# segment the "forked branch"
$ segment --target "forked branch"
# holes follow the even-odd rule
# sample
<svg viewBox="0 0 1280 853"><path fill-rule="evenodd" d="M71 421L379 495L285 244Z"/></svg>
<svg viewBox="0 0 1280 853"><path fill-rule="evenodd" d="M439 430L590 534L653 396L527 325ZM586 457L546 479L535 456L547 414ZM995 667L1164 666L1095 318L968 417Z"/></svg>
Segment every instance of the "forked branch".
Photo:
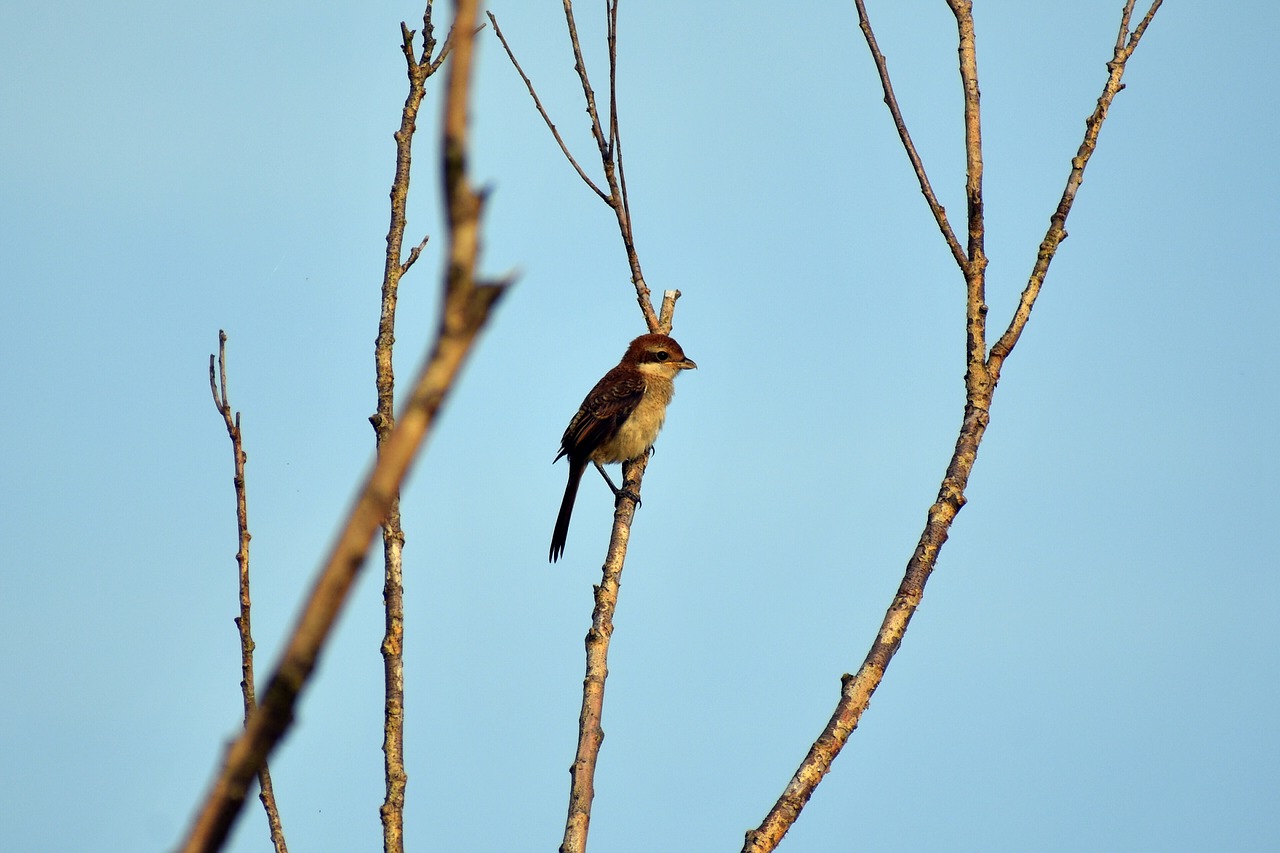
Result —
<svg viewBox="0 0 1280 853"><path fill-rule="evenodd" d="M961 74L965 104L969 252L961 252L929 185L898 111L882 58L876 58L891 112L943 236L963 270L967 286L966 324L968 332L965 411L953 455L899 588L866 657L856 675L844 674L839 700L828 723L759 827L746 833L743 853L773 851L796 819L859 722L900 643L921 599L950 527L966 500L964 493L988 422L990 406L1003 361L1011 352L1028 319L1053 255L1065 234L1064 225L1111 102L1120 89L1125 66L1162 1L1155 0L1135 30L1128 30L1135 0L1126 0L1113 59L1107 64L1109 75L1098 105L1088 121L1084 140L1072 164L1066 190L1053 216L1030 279L1009 327L987 356L983 349L986 309L983 299L985 260L983 249L982 159L975 44L970 3L965 0L947 0L957 20ZM862 1L856 0L863 31L874 56L879 56Z"/></svg>
<svg viewBox="0 0 1280 853"><path fill-rule="evenodd" d="M409 85L399 127L395 133L396 152L395 171L390 192L391 211L384 263L379 324L375 347L376 412L370 418L379 452L395 427L395 379L392 365L399 280L416 263L428 241L425 236L402 261L412 160L412 143L427 80L438 70L453 47L452 31L437 54L431 0L427 0L423 16L423 45L420 55L415 53L415 32L401 22L401 46ZM385 799L380 809L384 853L398 853L403 850L403 814L407 781L403 756L404 692L403 657L404 635L402 550L405 542L397 492L382 526L384 574L384 636L381 646L384 663L384 759Z"/></svg>
<svg viewBox="0 0 1280 853"><path fill-rule="evenodd" d="M614 211L632 275L638 301L649 332L670 333L678 290L665 291L660 314L655 313L636 251L622 155L621 133L617 101L617 0L606 0L606 37L609 60L609 122L606 134L583 56L571 0L563 0L566 23L592 133L600 157L607 193L588 177L561 137L491 12L489 17L497 35L560 149L583 181ZM630 530L636 505L630 497L624 497L616 503L614 521L600 584L596 586L591 626L586 637L586 667L580 713L578 746L571 769L571 788L561 853L582 853L586 848L594 791L594 776L603 739L602 716L608 652ZM624 494L639 495L647 458L623 464Z"/></svg>
<svg viewBox="0 0 1280 853"><path fill-rule="evenodd" d="M1086 121L1086 132L1071 165L1066 185L1057 207L1051 216L1048 230L1041 244L1027 284L1022 292L1018 305L1007 329L992 347L988 364L993 376L997 378L1004 361L1013 349L1027 323L1049 267L1059 245L1068 236L1064 226L1083 180L1085 169L1095 150L1100 132L1114 98L1124 87L1121 81L1128 61L1161 5L1163 0L1154 0L1136 28L1128 30L1135 0L1126 0L1112 60L1107 63L1109 74L1094 111Z"/></svg>
<svg viewBox="0 0 1280 853"><path fill-rule="evenodd" d="M610 87L609 128L607 135L602 122L582 51L571 0L563 0L566 22L575 61L575 70L582 88L592 136L596 144L608 193L603 191L586 173L573 156L543 106L532 83L519 64L509 43L503 35L493 14L487 13L496 34L534 101L536 107L566 158L587 186L613 210L618 224L640 309L650 332L669 331L660 326L659 317L654 309L635 246L633 227L626 188L621 146L616 93L617 54L616 47L617 21L617 0L606 0L607 36Z"/></svg>
<svg viewBox="0 0 1280 853"><path fill-rule="evenodd" d="M489 313L506 288L506 282L480 282L475 279L482 202L471 186L466 174L467 114L477 0L459 0L455 18L453 59L447 70L443 151L448 227L448 262L444 285L444 303L436 338L395 427L361 489L320 572L260 704L251 715L243 734L230 745L225 762L200 808L181 849L185 851L215 851L222 846L238 814L252 778L293 721L293 710L363 563L372 539L391 507L392 501L444 402Z"/></svg>
<svg viewBox="0 0 1280 853"><path fill-rule="evenodd" d="M863 34L876 67L884 93L884 101L890 112L896 129L919 183L921 191L954 258L963 271L967 266L968 260L965 251L957 239L948 219L944 208L939 201L928 178L922 161L907 128L891 83L886 59L880 50L872 29L863 0L854 0L859 19L859 26Z"/></svg>

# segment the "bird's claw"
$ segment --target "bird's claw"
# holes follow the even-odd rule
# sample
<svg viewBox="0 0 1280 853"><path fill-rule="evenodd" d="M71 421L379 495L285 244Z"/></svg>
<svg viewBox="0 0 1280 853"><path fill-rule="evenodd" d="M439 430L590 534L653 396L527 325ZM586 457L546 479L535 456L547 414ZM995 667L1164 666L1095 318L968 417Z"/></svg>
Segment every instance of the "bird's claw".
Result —
<svg viewBox="0 0 1280 853"><path fill-rule="evenodd" d="M624 497L632 500L638 509L642 504L639 495L629 489L624 487L615 491L615 509Z"/></svg>

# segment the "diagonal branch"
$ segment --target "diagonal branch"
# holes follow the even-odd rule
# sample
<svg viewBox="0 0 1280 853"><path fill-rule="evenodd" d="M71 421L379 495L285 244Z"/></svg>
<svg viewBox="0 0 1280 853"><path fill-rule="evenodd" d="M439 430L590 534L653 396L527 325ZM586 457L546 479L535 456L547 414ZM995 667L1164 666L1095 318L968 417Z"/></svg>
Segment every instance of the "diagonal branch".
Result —
<svg viewBox="0 0 1280 853"><path fill-rule="evenodd" d="M603 162L612 163L612 154L609 144L604 135L597 109L594 91L590 83L586 66L582 53L572 6L572 0L562 0L575 61L575 70L579 77L583 90L588 115L591 121L591 128Z"/></svg>
<svg viewBox="0 0 1280 853"><path fill-rule="evenodd" d="M974 181L975 155L980 159L980 151L974 150L980 137L970 3L948 0L958 20L961 72L966 87L966 144L970 166L969 196L970 247L975 263L962 266L970 286L966 321L971 332L966 378L966 402L961 429L948 467L902 581L868 653L856 675L844 674L839 699L828 723L761 824L746 834L742 853L773 851L797 818L859 722L899 646L919 603L955 517L966 502L965 492L989 418L989 412L1002 362L1015 344L1060 237L1041 249L1040 273L1028 287L1008 332L994 346L989 361L974 345L975 312L986 314L980 299L983 267L981 181ZM1072 180L1055 216L1059 231L1109 105L1119 88L1125 65L1162 0L1156 0L1138 28L1126 39L1127 25L1134 0L1126 0L1120 43L1108 68L1110 74L1103 98L1088 124L1082 150L1073 161ZM971 116L975 124L972 133L967 126Z"/></svg>
<svg viewBox="0 0 1280 853"><path fill-rule="evenodd" d="M617 0L607 0L606 9L610 75L610 124L608 138L602 124L580 45L571 0L563 0L568 31L575 60L575 69L582 87L593 138L597 144L608 193L603 191L587 177L584 171L572 157L544 109L531 83L519 65L509 44L498 32L496 20L490 13L490 18L508 55L534 100L535 104L566 157L582 179L615 213L631 273L631 277L641 311L650 332L659 331L659 319L653 308L651 293L645 281L635 244L622 160L616 100L616 73L617 67L616 36Z"/></svg>
<svg viewBox="0 0 1280 853"><path fill-rule="evenodd" d="M938 200L925 171L924 165L910 136L896 98L890 79L886 60L879 48L872 30L863 0L855 0L860 26L877 69L884 93L884 101L889 109L902 143L919 182L921 191L955 260L962 270L968 267L968 259L949 222L945 210Z"/></svg>
<svg viewBox="0 0 1280 853"><path fill-rule="evenodd" d="M524 72L502 32L493 13L487 10L487 15L494 28L494 32L521 78L534 102L536 108L554 137L564 155L587 186L608 204L610 197L594 183L574 158L542 104L530 79Z"/></svg>
<svg viewBox="0 0 1280 853"><path fill-rule="evenodd" d="M1135 0L1127 0L1113 58L1107 65L1109 75L1094 110L1086 121L1086 132L1071 165L1067 182L1056 209L1050 218L1049 228L1039 248L1033 268L1008 327L992 347L989 360L989 369L994 377L998 378L1003 363L1017 342L1028 321L1051 262L1061 242L1068 236L1064 226L1083 180L1085 169L1095 150L1100 132L1114 98L1124 87L1121 81L1126 65L1162 2L1155 0L1137 27L1130 34L1128 27Z"/></svg>
<svg viewBox="0 0 1280 853"><path fill-rule="evenodd" d="M477 0L459 0L455 20L455 45L448 71L443 152L448 219L448 262L444 285L444 304L436 338L395 427L361 489L316 580L267 689L265 698L247 722L244 733L229 746L225 762L200 808L181 851L217 851L225 841L244 800L251 779L291 724L298 699L314 670L321 651L362 565L374 535L387 515L395 495L437 417L470 350L507 283L478 282L474 276L479 244L478 222L482 204L466 177L466 109L469 92Z"/></svg>

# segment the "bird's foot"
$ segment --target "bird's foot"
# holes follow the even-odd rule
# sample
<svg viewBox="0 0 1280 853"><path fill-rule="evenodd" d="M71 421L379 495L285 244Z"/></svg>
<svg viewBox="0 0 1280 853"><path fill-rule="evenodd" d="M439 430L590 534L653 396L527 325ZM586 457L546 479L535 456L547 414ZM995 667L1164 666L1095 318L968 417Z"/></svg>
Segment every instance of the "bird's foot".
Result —
<svg viewBox="0 0 1280 853"><path fill-rule="evenodd" d="M642 504L639 495L630 489L626 488L624 483L624 488L615 489L614 493L615 497L615 509L623 498L628 498L634 502L638 509Z"/></svg>

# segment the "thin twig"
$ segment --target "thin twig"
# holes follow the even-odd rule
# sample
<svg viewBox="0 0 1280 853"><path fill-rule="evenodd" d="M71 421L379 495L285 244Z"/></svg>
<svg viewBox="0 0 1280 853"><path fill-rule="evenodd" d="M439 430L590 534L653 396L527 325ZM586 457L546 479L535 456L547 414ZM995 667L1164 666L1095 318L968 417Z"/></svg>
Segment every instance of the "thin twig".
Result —
<svg viewBox="0 0 1280 853"><path fill-rule="evenodd" d="M597 186L585 172L573 156L545 109L529 77L526 75L505 38L492 11L486 11L487 15L494 28L494 32L521 78L534 102L536 108L549 129L564 155L587 186L608 204L609 196Z"/></svg>
<svg viewBox="0 0 1280 853"><path fill-rule="evenodd" d="M597 109L595 95L590 83L579 40L571 0L563 0L568 31L575 60L575 68L582 86L593 137L597 143L608 194L593 183L570 153L544 109L529 79L519 64L510 45L498 30L496 18L489 16L509 58L524 82L545 122L552 132L565 155L583 180L614 211L627 257L638 303L650 332L658 330L658 317L652 305L651 293L645 281L635 244L622 159L616 99L616 26L617 0L607 0L608 38L610 70L610 127L607 139Z"/></svg>
<svg viewBox="0 0 1280 853"><path fill-rule="evenodd" d="M478 282L474 276L479 244L478 221L482 205L467 181L465 169L466 108L469 92L477 0L458 0L453 61L449 64L443 147L448 223L448 262L444 286L444 303L437 335L395 427L361 489L318 576L259 707L252 713L244 733L229 746L224 764L202 804L180 849L189 853L219 850L242 806L250 780L291 724L297 701L317 663L318 656L364 562L373 536L389 512L394 498L488 316L510 282Z"/></svg>
<svg viewBox="0 0 1280 853"><path fill-rule="evenodd" d="M947 218L945 208L940 204L928 178L922 161L911 138L898 104L890 79L886 61L877 44L863 0L855 0L860 26L877 69L884 93L884 101L889 109L902 143L916 175L923 195L954 258L962 270L968 266L968 259Z"/></svg>
<svg viewBox="0 0 1280 853"><path fill-rule="evenodd" d="M1051 262L1060 244L1068 236L1064 226L1084 177L1085 169L1095 150L1100 131L1114 98L1124 87L1121 81L1126 65L1162 2L1155 0L1132 33L1127 30L1135 0L1128 0L1125 6L1120 30L1112 61L1107 64L1109 76L1093 112L1086 121L1086 133L1074 158L1064 190L1057 207L1051 216L1049 228L1039 248L1036 260L1009 326L992 347L989 360L990 371L997 380L1004 361L1012 350L1028 321Z"/></svg>
<svg viewBox="0 0 1280 853"><path fill-rule="evenodd" d="M1133 0L1127 0L1123 15L1122 34L1113 59L1108 63L1109 77L1097 110L1088 121L1084 143L1072 163L1072 176L1053 219L1034 272L1010 326L987 358L971 341L967 352L966 401L961 429L945 475L903 579L869 651L856 675L843 675L840 697L828 723L759 827L747 832L742 853L773 851L790 828L858 724L897 649L918 606L951 525L966 500L964 493L989 421L989 412L1001 366L1025 325L1052 255L1065 232L1061 229L1111 101L1119 90L1124 67L1162 0L1156 0L1134 33L1126 34ZM981 135L967 131L966 144L970 168L969 200L971 252L983 263L961 264L968 280L986 262L981 252L982 221L981 187L971 174L981 150L972 150ZM956 14L961 48L961 71L966 93L966 114L972 104L975 121L977 89L976 60L966 54L966 41L972 49L972 21L969 4L948 0ZM971 281L966 319L972 331L977 313L985 314L980 287L974 288Z"/></svg>
<svg viewBox="0 0 1280 853"><path fill-rule="evenodd" d="M400 268L401 275L407 273L412 266L418 259L425 248L429 241L429 234L422 239L418 245L413 248Z"/></svg>
<svg viewBox="0 0 1280 853"><path fill-rule="evenodd" d="M575 70L579 77L582 86L587 112L591 122L591 129L603 162L612 165L612 154L604 133L597 109L594 91L590 83L578 36L571 0L562 0L575 61Z"/></svg>
<svg viewBox="0 0 1280 853"><path fill-rule="evenodd" d="M255 644L252 637L249 562L251 536L248 527L247 500L245 469L247 456L244 450L240 412L233 413L227 390L226 350L227 334L220 329L215 378L215 358L210 356L209 378L215 405L223 418L233 449L233 479L237 508L238 547L237 551L239 614L235 620L240 638L242 658L242 697L246 724L256 704L254 665ZM271 840L277 853L288 853L268 765L264 762L258 773L260 800L266 813Z"/></svg>

